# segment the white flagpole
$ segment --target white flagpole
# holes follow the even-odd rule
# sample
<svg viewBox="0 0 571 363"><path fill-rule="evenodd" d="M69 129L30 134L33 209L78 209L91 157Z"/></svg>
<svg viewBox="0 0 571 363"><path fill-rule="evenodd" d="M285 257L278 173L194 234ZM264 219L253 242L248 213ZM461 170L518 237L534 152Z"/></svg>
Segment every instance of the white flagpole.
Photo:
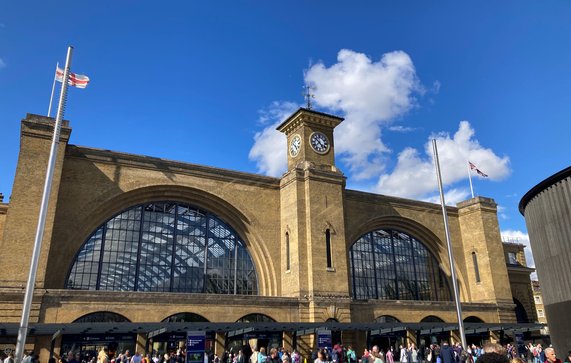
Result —
<svg viewBox="0 0 571 363"><path fill-rule="evenodd" d="M67 91L73 47L68 47L64 72L57 113L55 121L54 130L50 152L39 216L32 257L30 270L27 284L25 292L24 302L21 321L18 333L17 341L15 363L21 363L28 331L28 324L35 283L38 262L41 250L41 246L50 194L55 162L56 161L64 110L64 106Z"/></svg>
<svg viewBox="0 0 571 363"><path fill-rule="evenodd" d="M452 282L454 293L455 302L460 335L463 349L467 348L463 321L462 318L462 313L460 301L458 284L456 276L452 246L448 222L448 218L446 210L445 200L442 183L439 161L436 141L434 138L432 141L435 165L440 195L441 205L444 223L448 254L451 271Z"/></svg>
<svg viewBox="0 0 571 363"><path fill-rule="evenodd" d="M48 112L47 116L50 117L51 112L52 104L55 88L57 77L57 71L59 67L59 62L57 62L56 65L56 74L55 72L52 88L51 95L49 105Z"/></svg>
<svg viewBox="0 0 571 363"><path fill-rule="evenodd" d="M472 181L471 176L471 170L470 163L469 160L467 164L468 168L468 171L469 181L471 193L472 198L474 198L474 193Z"/></svg>

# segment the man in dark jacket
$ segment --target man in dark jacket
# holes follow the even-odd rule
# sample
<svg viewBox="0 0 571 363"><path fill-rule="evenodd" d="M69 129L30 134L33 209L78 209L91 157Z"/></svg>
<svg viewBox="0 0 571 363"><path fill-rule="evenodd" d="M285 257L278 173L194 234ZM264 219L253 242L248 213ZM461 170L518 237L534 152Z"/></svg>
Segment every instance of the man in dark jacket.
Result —
<svg viewBox="0 0 571 363"><path fill-rule="evenodd" d="M443 342L442 347L440 351L440 356L442 363L454 363L455 359L454 352L449 345L448 342Z"/></svg>

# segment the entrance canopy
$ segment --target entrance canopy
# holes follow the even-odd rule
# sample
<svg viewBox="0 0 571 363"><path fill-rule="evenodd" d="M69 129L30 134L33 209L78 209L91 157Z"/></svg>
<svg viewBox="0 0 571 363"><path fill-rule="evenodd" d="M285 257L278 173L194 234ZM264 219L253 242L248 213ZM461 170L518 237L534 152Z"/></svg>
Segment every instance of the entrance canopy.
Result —
<svg viewBox="0 0 571 363"><path fill-rule="evenodd" d="M400 322L384 323L342 323L330 321L319 323L291 323L267 322L245 323L176 322L138 323L131 322L87 323L30 324L28 336L50 336L56 337L63 334L145 334L152 336L157 335L163 332L178 332L195 331L226 332L230 335L237 335L242 333L259 331L268 332L295 332L297 336L312 334L318 329L328 329L334 331L369 331L374 335L380 335L388 333L409 330L419 331L423 334L429 334L441 332L458 330L458 324L437 322L423 323L404 323ZM482 333L489 331L504 331L517 333L538 330L545 328L545 324L487 323L464 323L466 334ZM0 336L16 336L19 328L19 323L0 323Z"/></svg>

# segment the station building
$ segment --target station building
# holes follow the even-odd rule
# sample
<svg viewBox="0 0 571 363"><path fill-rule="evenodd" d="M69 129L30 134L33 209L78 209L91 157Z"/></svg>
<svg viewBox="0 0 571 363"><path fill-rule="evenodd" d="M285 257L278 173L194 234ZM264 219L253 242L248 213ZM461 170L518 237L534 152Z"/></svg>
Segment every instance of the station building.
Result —
<svg viewBox="0 0 571 363"><path fill-rule="evenodd" d="M411 323L456 321L443 221L440 205L347 189L343 172L335 165L334 129L343 119L301 107L278 127L287 139L288 170L278 178L70 144L71 128L66 122L62 130L36 283L30 323L58 323L135 322L267 322L347 323L396 322ZM19 323L31 256L53 129L53 119L29 113L21 124L21 140L16 174L9 202L0 204L0 323ZM498 224L496 203L491 198L477 197L447 208L464 320L489 323L516 323L516 310ZM27 342L46 358L49 350L92 349L113 342L114 349L168 349L179 337L166 331L152 338L141 334L72 335L62 333L30 336ZM259 346L294 345L304 353L315 348L315 334L295 336L290 332L244 332L209 334L209 345L218 352L232 345L250 344ZM423 332L407 330L384 334L360 331L335 333L333 338L360 349L373 341L385 346L414 341L418 346L457 336L452 332ZM0 344L14 343L15 336L0 337Z"/></svg>

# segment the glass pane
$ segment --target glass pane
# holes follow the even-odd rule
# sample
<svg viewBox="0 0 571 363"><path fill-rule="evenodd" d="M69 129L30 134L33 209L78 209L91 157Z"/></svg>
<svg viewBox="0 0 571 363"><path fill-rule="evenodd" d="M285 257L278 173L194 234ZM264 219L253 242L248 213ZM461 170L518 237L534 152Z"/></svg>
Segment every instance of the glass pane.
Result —
<svg viewBox="0 0 571 363"><path fill-rule="evenodd" d="M451 301L448 278L441 270L436 259L422 243L406 233L394 230L377 230L364 235L351 246L349 263L352 276L353 288L353 295L355 299L369 299L374 298L392 300L438 300Z"/></svg>
<svg viewBox="0 0 571 363"><path fill-rule="evenodd" d="M84 244L78 253L65 286L70 289L82 289L124 291L167 291L193 293L211 293L256 295L258 290L256 273L252 258L243 243L233 230L213 215L183 203L173 202L157 202L133 207L117 215L98 228Z"/></svg>

